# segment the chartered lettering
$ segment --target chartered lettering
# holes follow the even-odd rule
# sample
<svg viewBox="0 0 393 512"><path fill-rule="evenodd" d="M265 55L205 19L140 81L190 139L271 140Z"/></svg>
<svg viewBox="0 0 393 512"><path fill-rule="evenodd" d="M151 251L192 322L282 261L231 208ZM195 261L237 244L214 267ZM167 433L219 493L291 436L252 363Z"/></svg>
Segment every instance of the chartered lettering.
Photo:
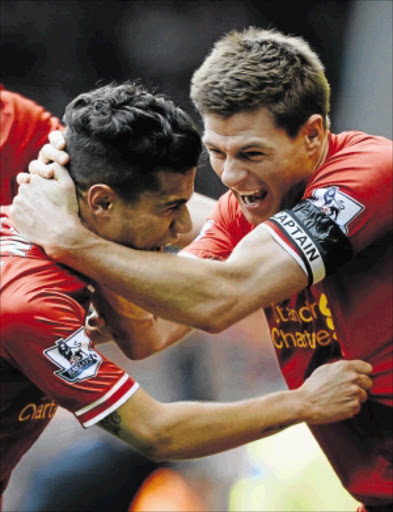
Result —
<svg viewBox="0 0 393 512"><path fill-rule="evenodd" d="M48 419L52 418L57 409L57 404L53 401L38 405L34 403L30 403L25 406L21 411L18 418L20 422L31 420L35 420Z"/></svg>

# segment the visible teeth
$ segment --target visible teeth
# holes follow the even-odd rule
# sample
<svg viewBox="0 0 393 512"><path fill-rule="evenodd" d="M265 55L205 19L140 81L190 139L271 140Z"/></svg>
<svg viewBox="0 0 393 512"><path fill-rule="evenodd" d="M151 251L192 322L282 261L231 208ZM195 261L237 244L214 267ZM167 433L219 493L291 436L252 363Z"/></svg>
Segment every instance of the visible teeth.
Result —
<svg viewBox="0 0 393 512"><path fill-rule="evenodd" d="M255 191L243 192L239 194L243 196L245 197L246 196L256 195L262 191L259 190L253 190Z"/></svg>
<svg viewBox="0 0 393 512"><path fill-rule="evenodd" d="M252 204L259 201L264 199L267 195L267 191L265 190L259 190L251 193L241 194L241 196L245 204Z"/></svg>

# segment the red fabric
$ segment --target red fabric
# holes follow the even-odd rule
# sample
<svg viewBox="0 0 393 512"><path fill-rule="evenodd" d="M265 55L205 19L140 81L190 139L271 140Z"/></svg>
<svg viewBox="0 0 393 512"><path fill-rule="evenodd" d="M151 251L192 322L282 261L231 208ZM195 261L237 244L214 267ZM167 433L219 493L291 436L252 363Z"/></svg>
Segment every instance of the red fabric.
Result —
<svg viewBox="0 0 393 512"><path fill-rule="evenodd" d="M312 198L315 191L334 185L362 207L345 228L354 252L353 259L318 284L266 310L272 338L283 374L290 388L298 387L317 366L339 358L368 360L373 366L373 386L369 400L361 413L352 420L311 428L346 489L359 501L372 505L391 503L393 492L392 460L393 456L392 435L393 380L392 325L392 263L393 259L391 234L392 216L392 143L386 139L355 132L337 135L329 134L329 152L324 164L315 171L307 186L304 198ZM239 241L254 228L243 217L234 195L229 192L221 198L205 232L184 251L202 258L226 259Z"/></svg>
<svg viewBox="0 0 393 512"><path fill-rule="evenodd" d="M19 94L1 88L0 93L1 114L0 135L1 161L1 181L0 204L5 205L10 204L17 190L15 177L18 172L26 171L31 160L37 158L39 150L46 142L50 131L59 129L63 129L60 120L54 117L41 106Z"/></svg>
<svg viewBox="0 0 393 512"><path fill-rule="evenodd" d="M8 207L1 207L1 361L2 369L0 450L1 454L1 479L4 487L12 469L41 433L54 414L58 404L74 413L83 426L89 426L99 421L121 405L139 386L120 368L97 352L83 330L85 313L90 297L86 282L77 274L49 259L41 249L24 241L12 227L7 215Z"/></svg>

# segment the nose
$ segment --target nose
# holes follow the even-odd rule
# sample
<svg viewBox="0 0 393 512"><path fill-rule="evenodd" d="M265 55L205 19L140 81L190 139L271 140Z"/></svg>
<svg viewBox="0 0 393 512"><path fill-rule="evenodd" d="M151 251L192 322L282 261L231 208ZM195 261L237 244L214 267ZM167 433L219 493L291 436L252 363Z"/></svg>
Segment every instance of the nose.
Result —
<svg viewBox="0 0 393 512"><path fill-rule="evenodd" d="M192 223L189 211L186 205L183 205L180 210L179 213L173 221L171 227L173 232L177 234L185 234L191 231L192 227Z"/></svg>
<svg viewBox="0 0 393 512"><path fill-rule="evenodd" d="M222 172L220 177L223 184L228 188L232 188L238 185L247 178L247 172L242 163L238 159L232 158L227 157L223 165Z"/></svg>

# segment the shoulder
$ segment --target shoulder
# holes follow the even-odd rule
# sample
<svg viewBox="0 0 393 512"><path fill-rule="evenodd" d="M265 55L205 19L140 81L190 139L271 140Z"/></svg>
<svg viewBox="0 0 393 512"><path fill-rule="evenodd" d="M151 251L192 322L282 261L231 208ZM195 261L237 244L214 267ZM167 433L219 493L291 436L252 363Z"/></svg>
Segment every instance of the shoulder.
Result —
<svg viewBox="0 0 393 512"><path fill-rule="evenodd" d="M360 132L345 132L338 135L330 134L328 155L323 163L312 175L307 185L305 197L311 195L313 189L337 186L342 192L346 192L355 197L362 202L367 201L372 197L376 198L381 193L388 196L391 188L392 178L392 141L383 137L375 136Z"/></svg>
<svg viewBox="0 0 393 512"><path fill-rule="evenodd" d="M201 258L208 258L222 260L228 258L234 248L241 239L254 228L245 218L233 193L229 191L219 198L215 208L209 216L198 237L187 247L182 251L182 255L192 255Z"/></svg>
<svg viewBox="0 0 393 512"><path fill-rule="evenodd" d="M243 213L236 197L232 191L229 191L219 198L216 209L211 216L216 222L218 221L223 225L228 226L235 233L241 230L242 236L252 230L253 226L247 220Z"/></svg>
<svg viewBox="0 0 393 512"><path fill-rule="evenodd" d="M44 116L46 119L52 115L44 109L45 108L33 100L26 97L21 94L8 90L2 87L0 91L1 103L1 111L6 114L21 115L21 114L34 117L40 117Z"/></svg>
<svg viewBox="0 0 393 512"><path fill-rule="evenodd" d="M337 163L342 164L345 160L345 169L363 169L367 167L374 169L382 166L386 166L391 169L392 167L392 141L382 136L371 135L363 132L358 132L352 131L350 132L344 132L337 135L330 133L329 146L329 152L325 164L334 166Z"/></svg>
<svg viewBox="0 0 393 512"><path fill-rule="evenodd" d="M29 144L38 143L33 141L38 138L41 144L41 137L48 135L49 131L62 128L62 124L58 118L54 116L42 106L37 103L33 100L29 99L18 93L2 88L0 92L1 100L1 146L7 141L12 142L16 133L19 139L26 129L29 137L33 137L33 140Z"/></svg>
<svg viewBox="0 0 393 512"><path fill-rule="evenodd" d="M2 323L9 329L16 329L34 323L37 329L46 322L55 322L62 317L73 316L81 317L82 313L80 302L84 302L89 292L87 288L88 284L80 275L50 259L40 247L32 245L21 237L13 227L7 215L8 207L1 207L1 294L2 302L1 313Z"/></svg>

